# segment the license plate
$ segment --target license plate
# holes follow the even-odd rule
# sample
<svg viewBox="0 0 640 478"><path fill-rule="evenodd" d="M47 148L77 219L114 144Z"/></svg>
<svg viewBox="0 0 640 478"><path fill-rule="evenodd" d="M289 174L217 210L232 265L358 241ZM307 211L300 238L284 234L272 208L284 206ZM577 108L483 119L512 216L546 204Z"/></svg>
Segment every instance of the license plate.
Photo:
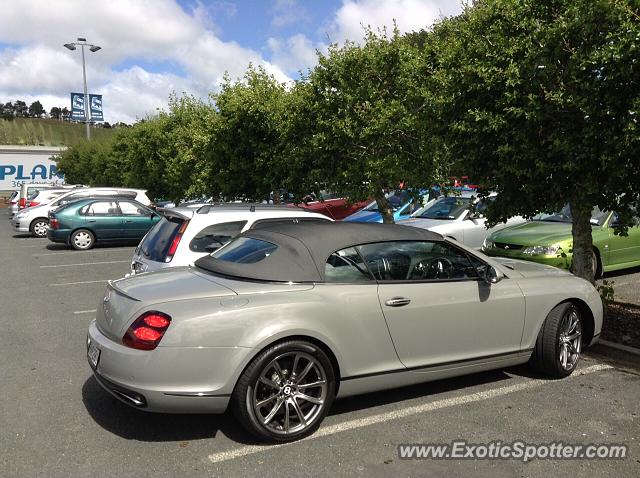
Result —
<svg viewBox="0 0 640 478"><path fill-rule="evenodd" d="M96 369L97 367L100 356L100 350L92 341L89 345L87 353L88 359L89 362L92 368Z"/></svg>

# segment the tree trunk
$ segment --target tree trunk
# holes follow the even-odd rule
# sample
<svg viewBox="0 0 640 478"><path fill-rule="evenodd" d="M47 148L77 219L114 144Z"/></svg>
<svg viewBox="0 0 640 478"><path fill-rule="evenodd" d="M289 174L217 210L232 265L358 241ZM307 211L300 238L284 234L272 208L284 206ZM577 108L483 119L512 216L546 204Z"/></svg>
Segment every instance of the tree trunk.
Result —
<svg viewBox="0 0 640 478"><path fill-rule="evenodd" d="M572 201L570 204L571 209L573 245L572 270L573 274L589 281L595 283L594 277L595 273L593 269L593 259L594 253L592 239L592 229L590 221L592 208L590 206L578 201Z"/></svg>
<svg viewBox="0 0 640 478"><path fill-rule="evenodd" d="M382 215L383 223L388 224L395 224L393 208L387 199L382 189L378 189L375 195L375 199L379 210Z"/></svg>
<svg viewBox="0 0 640 478"><path fill-rule="evenodd" d="M274 205L278 205L281 204L281 193L280 189L273 189L273 193L272 200Z"/></svg>

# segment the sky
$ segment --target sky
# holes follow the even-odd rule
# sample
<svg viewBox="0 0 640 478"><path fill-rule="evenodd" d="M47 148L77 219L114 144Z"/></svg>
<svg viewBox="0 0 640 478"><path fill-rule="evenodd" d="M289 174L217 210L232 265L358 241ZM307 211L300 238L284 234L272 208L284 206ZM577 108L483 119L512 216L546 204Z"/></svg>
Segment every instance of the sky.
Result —
<svg viewBox="0 0 640 478"><path fill-rule="evenodd" d="M394 21L402 33L429 27L442 16L455 15L461 11L461 0L29 0L4 0L0 9L0 102L23 100L28 104L39 99L48 112L52 106L70 106L69 92L82 90L81 52L66 50L62 45L84 36L88 42L103 47L97 53L86 52L87 79L90 93L102 94L105 121L131 123L166 107L169 94L189 94L201 98L218 91L225 71L233 78L241 77L249 64L260 65L282 82L297 79L317 62L317 51L325 52L330 43L342 43L346 40L361 42L364 27L392 29Z"/></svg>

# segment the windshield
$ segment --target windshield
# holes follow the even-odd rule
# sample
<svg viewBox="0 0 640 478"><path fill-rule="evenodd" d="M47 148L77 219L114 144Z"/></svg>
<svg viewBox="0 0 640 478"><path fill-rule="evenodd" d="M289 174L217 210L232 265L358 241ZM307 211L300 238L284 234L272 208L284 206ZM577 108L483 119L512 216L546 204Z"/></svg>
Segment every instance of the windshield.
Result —
<svg viewBox="0 0 640 478"><path fill-rule="evenodd" d="M400 208L406 203L410 200L410 194L406 191L397 191L384 195L387 199L392 207L395 212ZM380 212L376 201L374 201L365 208L364 209L365 211L369 211Z"/></svg>
<svg viewBox="0 0 640 478"><path fill-rule="evenodd" d="M468 208L471 203L471 198L467 197L444 197L437 200L417 214L416 217L428 219L451 220L455 220Z"/></svg>
<svg viewBox="0 0 640 478"><path fill-rule="evenodd" d="M535 216L530 220L534 221L554 222L569 223L573 221L569 204L566 204L560 211L551 213L542 213ZM606 219L609 213L608 211L601 211L597 206L593 208L591 218L591 224L601 226Z"/></svg>

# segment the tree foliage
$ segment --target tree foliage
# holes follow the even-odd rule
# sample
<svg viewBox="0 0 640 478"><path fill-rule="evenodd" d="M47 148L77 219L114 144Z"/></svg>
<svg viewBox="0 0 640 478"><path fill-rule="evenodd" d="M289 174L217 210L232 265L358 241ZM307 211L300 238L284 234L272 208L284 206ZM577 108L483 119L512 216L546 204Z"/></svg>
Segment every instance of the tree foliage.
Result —
<svg viewBox="0 0 640 478"><path fill-rule="evenodd" d="M331 188L346 192L354 199L375 198L386 222L393 222L393 212L384 192L396 189L402 184L409 188L419 188L432 183L440 171L436 161L429 122L422 121L421 112L425 106L422 83L430 80L417 74L421 52L395 32L390 38L384 32L377 35L369 30L363 44L347 43L344 47L331 46L327 55L320 55L318 65L310 74L310 106L315 122L311 129L311 143L325 181Z"/></svg>
<svg viewBox="0 0 640 478"><path fill-rule="evenodd" d="M586 278L592 278L591 263L592 247L590 218L592 207L630 214L629 207L638 200L640 138L637 121L640 110L640 64L637 59L640 43L640 18L636 2L623 0L553 0L545 1L486 0L478 2L458 17L441 22L427 40L433 43L438 55L424 60L437 78L436 100L439 135L444 139L450 159L462 158L465 170L486 187L499 193L488 213L491 222L501 221L513 215L531 216L541 211L559 210L565 203L571 204L574 242L573 255L575 273Z"/></svg>

